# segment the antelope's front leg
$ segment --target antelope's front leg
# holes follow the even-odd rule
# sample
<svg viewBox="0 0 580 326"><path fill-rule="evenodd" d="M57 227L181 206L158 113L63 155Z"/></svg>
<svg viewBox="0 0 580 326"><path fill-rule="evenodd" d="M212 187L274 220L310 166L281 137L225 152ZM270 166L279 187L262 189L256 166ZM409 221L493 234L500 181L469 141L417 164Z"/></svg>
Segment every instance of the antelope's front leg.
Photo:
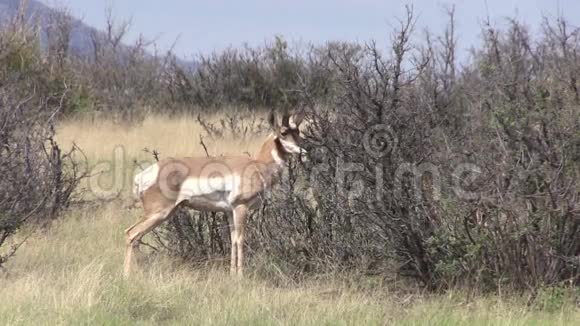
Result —
<svg viewBox="0 0 580 326"><path fill-rule="evenodd" d="M235 212L233 210L232 212L228 214L228 218L230 231L231 247L230 275L234 276L236 273L237 255L237 238L236 229L234 221L235 221L234 216Z"/></svg>
<svg viewBox="0 0 580 326"><path fill-rule="evenodd" d="M243 276L243 260L244 256L243 249L244 235L245 221L247 213L247 207L244 205L238 205L234 210L234 220L236 236L237 254L237 274L239 277Z"/></svg>

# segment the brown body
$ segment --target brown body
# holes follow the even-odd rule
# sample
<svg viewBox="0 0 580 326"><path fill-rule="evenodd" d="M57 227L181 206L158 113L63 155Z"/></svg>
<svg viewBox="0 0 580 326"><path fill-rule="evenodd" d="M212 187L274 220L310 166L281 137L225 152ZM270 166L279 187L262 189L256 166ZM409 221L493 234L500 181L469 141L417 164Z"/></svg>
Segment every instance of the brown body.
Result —
<svg viewBox="0 0 580 326"><path fill-rule="evenodd" d="M141 238L161 223L171 217L177 206L184 205L202 211L229 212L232 247L231 256L231 272L241 274L243 269L243 246L245 219L248 211L259 202L264 192L276 182L277 176L289 154L300 154L298 126L302 118L298 117L293 125L289 123L289 117L285 115L281 128L274 117L270 116L275 133L267 138L256 157L238 156L207 158L200 157L168 158L160 161L135 177L135 193L143 203L144 213L143 218L125 230L127 243L125 258L125 276L130 274L133 249L138 245Z"/></svg>

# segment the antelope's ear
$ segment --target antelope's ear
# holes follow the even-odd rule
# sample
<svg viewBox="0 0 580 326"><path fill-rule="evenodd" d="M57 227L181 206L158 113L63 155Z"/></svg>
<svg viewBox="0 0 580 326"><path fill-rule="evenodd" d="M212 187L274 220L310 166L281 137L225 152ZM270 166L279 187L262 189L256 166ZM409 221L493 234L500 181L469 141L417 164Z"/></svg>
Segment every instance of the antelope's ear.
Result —
<svg viewBox="0 0 580 326"><path fill-rule="evenodd" d="M299 128L299 127L303 120L305 116L305 110L304 112L303 110L293 115L291 120L290 123L290 127L293 128Z"/></svg>
<svg viewBox="0 0 580 326"><path fill-rule="evenodd" d="M278 131L279 129L277 118L277 117L274 111L272 110L269 115L268 118L269 123L271 127L274 131Z"/></svg>

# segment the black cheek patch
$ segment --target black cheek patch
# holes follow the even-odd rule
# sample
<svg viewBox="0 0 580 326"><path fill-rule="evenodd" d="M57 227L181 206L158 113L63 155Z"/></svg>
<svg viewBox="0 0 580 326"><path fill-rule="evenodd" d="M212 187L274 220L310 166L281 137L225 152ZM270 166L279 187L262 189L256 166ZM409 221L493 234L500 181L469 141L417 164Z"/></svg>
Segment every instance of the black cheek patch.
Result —
<svg viewBox="0 0 580 326"><path fill-rule="evenodd" d="M275 141L276 150L277 150L281 158L281 159L285 160L290 153L288 153L282 144L279 138L276 138Z"/></svg>

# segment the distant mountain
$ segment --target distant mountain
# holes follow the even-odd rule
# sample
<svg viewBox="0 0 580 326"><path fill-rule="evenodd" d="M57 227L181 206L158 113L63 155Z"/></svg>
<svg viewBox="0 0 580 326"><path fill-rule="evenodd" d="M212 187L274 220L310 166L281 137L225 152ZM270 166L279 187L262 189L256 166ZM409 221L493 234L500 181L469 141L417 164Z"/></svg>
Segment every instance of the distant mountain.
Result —
<svg viewBox="0 0 580 326"><path fill-rule="evenodd" d="M99 33L103 33L79 20L73 18L73 24L71 34L71 40L69 45L69 49L73 55L92 57L94 53L94 48L92 42L91 37L95 32ZM43 31L41 35L41 46L46 47L47 42L46 29L49 15L56 10L36 0L29 0L26 12L26 19L32 24L40 23ZM0 23L17 14L19 6L20 0L0 0ZM193 68L197 66L195 62L186 61L178 59L178 63L184 67ZM131 46L124 45L129 50Z"/></svg>
<svg viewBox="0 0 580 326"><path fill-rule="evenodd" d="M71 40L69 45L71 53L78 55L89 56L93 54L93 46L91 40L91 34L97 31L96 29L83 23L83 22L77 19L73 19L73 24L71 34ZM48 16L55 10L38 1L33 0L29 0L27 9L26 10L26 19L32 24L40 23L43 30L41 37L41 42L42 46L46 46L46 27L48 19ZM17 14L20 1L18 0L0 0L0 21L5 20Z"/></svg>
<svg viewBox="0 0 580 326"><path fill-rule="evenodd" d="M4 19L15 14L19 6L20 0L0 0L0 18ZM37 1L31 0L28 7L27 14L29 15L33 12L45 12L50 9L43 4Z"/></svg>

